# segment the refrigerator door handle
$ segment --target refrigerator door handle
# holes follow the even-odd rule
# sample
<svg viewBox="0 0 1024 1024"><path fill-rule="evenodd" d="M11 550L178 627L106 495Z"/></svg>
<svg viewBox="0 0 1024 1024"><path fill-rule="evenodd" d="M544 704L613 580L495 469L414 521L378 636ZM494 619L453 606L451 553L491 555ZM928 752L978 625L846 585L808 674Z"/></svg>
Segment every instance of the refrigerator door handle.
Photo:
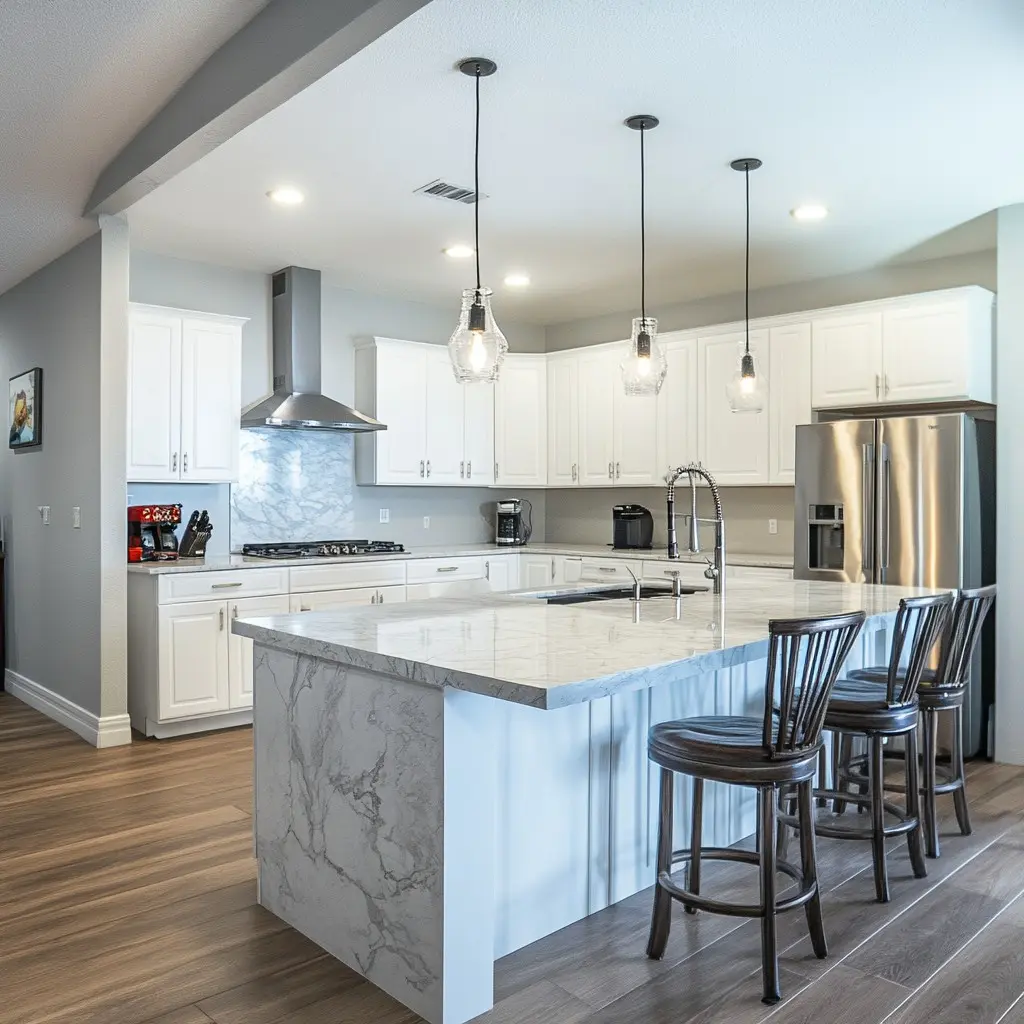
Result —
<svg viewBox="0 0 1024 1024"><path fill-rule="evenodd" d="M862 444L862 528L863 532L862 553L862 570L870 582L874 573L874 552L873 533L869 526L872 521L872 484L874 476L874 466L875 446L871 444Z"/></svg>
<svg viewBox="0 0 1024 1024"><path fill-rule="evenodd" d="M880 507L879 518L882 531L881 548L879 555L879 566L881 573L881 582L885 583L885 572L889 568L890 546L891 468L890 452L888 444L881 444L880 449L880 455L883 483L882 489L884 497L884 513Z"/></svg>

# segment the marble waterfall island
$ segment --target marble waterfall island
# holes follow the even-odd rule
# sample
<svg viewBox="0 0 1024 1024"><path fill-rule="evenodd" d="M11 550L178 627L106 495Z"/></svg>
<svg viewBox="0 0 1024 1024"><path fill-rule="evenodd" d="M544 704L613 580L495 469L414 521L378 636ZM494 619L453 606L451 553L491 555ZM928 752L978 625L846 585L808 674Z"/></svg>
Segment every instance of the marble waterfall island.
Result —
<svg viewBox="0 0 1024 1024"><path fill-rule="evenodd" d="M646 733L658 721L700 714L760 714L763 706L768 620L864 609L870 618L852 662L875 663L900 598L920 591L895 587L734 579L724 598L708 593L643 601L637 616L632 600L560 605L524 594L375 606L234 622L233 631L255 640L255 827L261 904L433 1024L460 1024L491 1008L495 959L653 884L657 780L646 759ZM719 846L753 832L754 796L735 787L708 787L705 796L705 841ZM680 848L689 815L687 787L680 787L676 818Z"/></svg>

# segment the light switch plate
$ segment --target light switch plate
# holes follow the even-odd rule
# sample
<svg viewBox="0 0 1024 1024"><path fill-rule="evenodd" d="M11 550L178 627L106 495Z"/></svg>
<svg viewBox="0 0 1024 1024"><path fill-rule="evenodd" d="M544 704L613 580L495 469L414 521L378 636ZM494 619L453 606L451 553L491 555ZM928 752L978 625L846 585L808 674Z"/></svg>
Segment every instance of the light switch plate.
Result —
<svg viewBox="0 0 1024 1024"><path fill-rule="evenodd" d="M423 525L424 529L429 529L430 525L430 517L426 515L423 519Z"/></svg>
<svg viewBox="0 0 1024 1024"><path fill-rule="evenodd" d="M38 509L43 525L50 525L50 515L51 507L47 505L39 506Z"/></svg>
<svg viewBox="0 0 1024 1024"><path fill-rule="evenodd" d="M778 534L778 520L774 518L769 518L768 523L768 530L769 534L774 535Z"/></svg>
<svg viewBox="0 0 1024 1024"><path fill-rule="evenodd" d="M390 522L390 509L379 509L379 523L385 524Z"/></svg>

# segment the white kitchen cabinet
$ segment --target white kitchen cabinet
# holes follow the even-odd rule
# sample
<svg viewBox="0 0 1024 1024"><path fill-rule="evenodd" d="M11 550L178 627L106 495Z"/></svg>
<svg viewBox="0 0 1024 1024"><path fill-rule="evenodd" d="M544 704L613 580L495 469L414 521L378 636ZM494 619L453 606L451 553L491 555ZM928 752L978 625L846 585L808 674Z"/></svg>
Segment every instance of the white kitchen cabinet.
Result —
<svg viewBox="0 0 1024 1024"><path fill-rule="evenodd" d="M229 632L228 639L228 707L233 710L251 708L253 703L253 640ZM289 613L289 597L283 594L269 597L243 598L227 602L229 619L261 617Z"/></svg>
<svg viewBox="0 0 1024 1024"><path fill-rule="evenodd" d="M519 555L519 566L520 588L525 589L539 589L550 585L554 582L556 573L556 562L559 556L548 556L536 554L528 554L524 552Z"/></svg>
<svg viewBox="0 0 1024 1024"><path fill-rule="evenodd" d="M768 408L758 412L733 412L727 396L727 388L737 369L744 332L699 336L697 344L698 378L698 458L722 486L762 484L768 481ZM762 387L766 388L770 379L769 332L764 329L750 331L750 346Z"/></svg>
<svg viewBox="0 0 1024 1024"><path fill-rule="evenodd" d="M513 555L495 555L486 561L485 574L492 592L504 593L519 588L519 565L518 556Z"/></svg>
<svg viewBox="0 0 1024 1024"><path fill-rule="evenodd" d="M494 442L494 387L488 384L462 385L455 380L446 347L384 338L357 345L355 399L356 407L386 424L388 429L356 435L356 477L359 484L408 484L438 486L485 486L493 482Z"/></svg>
<svg viewBox="0 0 1024 1024"><path fill-rule="evenodd" d="M852 314L826 316L812 321L812 404L814 408L869 405L878 402L881 396L882 350L882 313L875 308Z"/></svg>
<svg viewBox="0 0 1024 1024"><path fill-rule="evenodd" d="M161 481L232 482L238 475L241 372L241 332L245 319L154 307L132 305L129 318L128 370L127 480L144 482Z"/></svg>
<svg viewBox="0 0 1024 1024"><path fill-rule="evenodd" d="M697 339L695 335L662 335L660 340L664 345L667 364L667 374L658 398L657 464L659 472L656 483L660 484L668 470L698 459Z"/></svg>
<svg viewBox="0 0 1024 1024"><path fill-rule="evenodd" d="M658 395L628 395L623 388L616 358L614 367L613 382L614 475L616 485L629 486L657 486L664 476L659 455L658 435L659 413Z"/></svg>
<svg viewBox="0 0 1024 1024"><path fill-rule="evenodd" d="M519 355L510 353L505 357L494 393L494 470L496 483L504 486L521 487L543 486L548 483L547 460L548 422L547 389L548 365L545 355Z"/></svg>
<svg viewBox="0 0 1024 1024"><path fill-rule="evenodd" d="M296 594L291 595L289 609L292 613L329 610L357 605L370 605L382 603L400 603L405 600L405 586L388 586L386 587L365 587Z"/></svg>
<svg viewBox="0 0 1024 1024"><path fill-rule="evenodd" d="M809 322L771 328L769 332L769 377L768 381L769 455L768 483L793 485L795 481L795 426L812 422L811 393L811 326Z"/></svg>
<svg viewBox="0 0 1024 1024"><path fill-rule="evenodd" d="M160 665L159 716L161 720L202 715L229 710L229 630L227 601L212 601L180 604L161 607L159 613L159 655Z"/></svg>
<svg viewBox="0 0 1024 1024"><path fill-rule="evenodd" d="M643 564L639 559L609 558L604 558L599 557L583 557L579 579L588 582L602 582L632 584L635 579L641 579L643 572Z"/></svg>
<svg viewBox="0 0 1024 1024"><path fill-rule="evenodd" d="M578 478L581 485L611 486L614 482L615 442L614 412L617 390L621 389L615 349L601 349L594 351L584 350L579 357L579 395L578 399L579 419L579 463Z"/></svg>
<svg viewBox="0 0 1024 1024"><path fill-rule="evenodd" d="M579 483L579 363L576 354L559 354L548 359L547 372L547 426L548 440L547 481L549 485L559 487L574 486Z"/></svg>
<svg viewBox="0 0 1024 1024"><path fill-rule="evenodd" d="M480 579L446 580L439 580L426 583L412 584L407 587L407 600L416 601L441 598L454 598L471 597L492 592L488 581L485 577Z"/></svg>

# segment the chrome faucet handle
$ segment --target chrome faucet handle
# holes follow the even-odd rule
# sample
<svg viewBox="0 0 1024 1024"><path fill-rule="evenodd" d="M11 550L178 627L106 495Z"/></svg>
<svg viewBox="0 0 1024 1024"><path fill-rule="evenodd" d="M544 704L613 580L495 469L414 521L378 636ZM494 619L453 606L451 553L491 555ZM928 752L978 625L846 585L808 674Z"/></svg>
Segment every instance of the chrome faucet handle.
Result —
<svg viewBox="0 0 1024 1024"><path fill-rule="evenodd" d="M707 565L704 571L705 578L712 580L716 580L720 574L719 568L709 559L705 558Z"/></svg>

